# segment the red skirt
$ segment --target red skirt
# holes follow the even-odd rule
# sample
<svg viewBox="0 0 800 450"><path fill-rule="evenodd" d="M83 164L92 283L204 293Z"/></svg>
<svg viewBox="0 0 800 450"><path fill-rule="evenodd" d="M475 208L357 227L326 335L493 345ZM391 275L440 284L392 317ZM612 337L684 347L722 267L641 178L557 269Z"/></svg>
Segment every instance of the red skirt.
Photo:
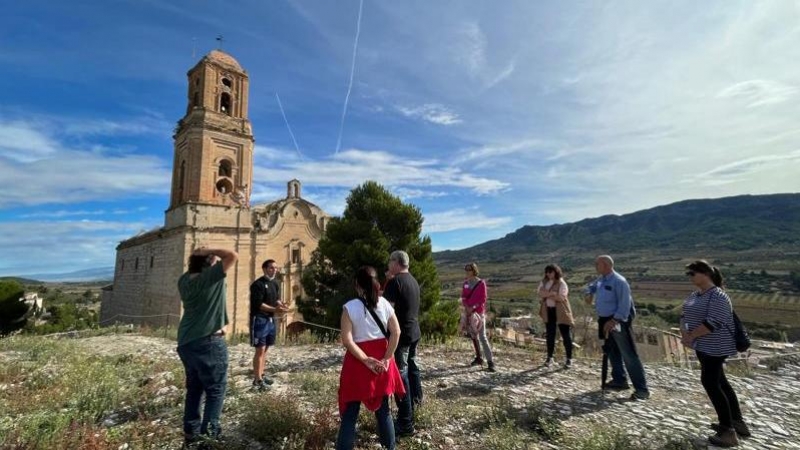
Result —
<svg viewBox="0 0 800 450"><path fill-rule="evenodd" d="M390 360L388 371L379 374L375 374L348 351L345 355L340 378L338 397L340 415L344 413L347 403L357 401L361 402L371 411L377 411L380 407L384 396L391 395L404 396L406 392L394 358ZM388 344L386 339L383 338L357 343L358 347L367 355L379 360L384 357Z"/></svg>

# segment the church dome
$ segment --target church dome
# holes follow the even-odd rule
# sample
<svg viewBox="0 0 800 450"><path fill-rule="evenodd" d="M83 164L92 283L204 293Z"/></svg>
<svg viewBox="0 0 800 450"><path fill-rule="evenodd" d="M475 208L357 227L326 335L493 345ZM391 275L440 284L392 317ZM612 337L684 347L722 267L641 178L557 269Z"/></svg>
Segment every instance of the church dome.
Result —
<svg viewBox="0 0 800 450"><path fill-rule="evenodd" d="M224 66L229 66L241 71L243 70L240 64L235 58L228 54L220 50L213 50L204 57L210 61L215 62Z"/></svg>

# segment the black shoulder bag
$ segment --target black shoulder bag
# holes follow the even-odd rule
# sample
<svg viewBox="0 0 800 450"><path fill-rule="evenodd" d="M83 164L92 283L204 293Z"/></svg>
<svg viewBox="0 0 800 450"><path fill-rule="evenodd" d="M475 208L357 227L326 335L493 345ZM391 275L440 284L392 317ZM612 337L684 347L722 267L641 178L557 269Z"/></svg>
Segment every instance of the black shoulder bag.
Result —
<svg viewBox="0 0 800 450"><path fill-rule="evenodd" d="M742 353L746 352L751 346L751 339L748 331L736 313L731 300L730 301L734 330L732 332L737 352ZM731 331L727 324L723 324L730 333ZM706 317L707 316L710 303L707 307Z"/></svg>
<svg viewBox="0 0 800 450"><path fill-rule="evenodd" d="M390 336L381 320L379 318L374 310L368 307L366 300L362 298L360 298L365 308L369 313L378 326L380 330L388 341Z"/></svg>

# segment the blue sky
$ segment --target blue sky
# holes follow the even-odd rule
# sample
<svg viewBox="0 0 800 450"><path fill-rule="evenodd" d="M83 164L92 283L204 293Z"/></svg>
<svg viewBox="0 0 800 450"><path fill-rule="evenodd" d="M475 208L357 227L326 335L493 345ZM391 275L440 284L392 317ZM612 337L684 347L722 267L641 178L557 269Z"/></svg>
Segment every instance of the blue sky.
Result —
<svg viewBox="0 0 800 450"><path fill-rule="evenodd" d="M286 181L296 177L304 183L304 196L334 215L342 212L349 189L372 178L422 209L435 249L462 248L504 235L525 224L552 224L612 213L619 214L689 198L800 191L800 4L796 2L722 1L697 2L419 1L387 2L364 0L354 68L352 72L359 1L208 1L103 0L72 2L30 0L6 4L0 20L0 174L7 184L0 198L0 275L68 271L113 265L116 244L131 235L162 225L169 194L173 128L186 109L186 71L216 45L215 36L224 34L224 47L250 72L250 114L256 139L253 204L284 197ZM275 98L278 93L299 146L295 149ZM351 75L353 79L338 153L340 122Z"/></svg>

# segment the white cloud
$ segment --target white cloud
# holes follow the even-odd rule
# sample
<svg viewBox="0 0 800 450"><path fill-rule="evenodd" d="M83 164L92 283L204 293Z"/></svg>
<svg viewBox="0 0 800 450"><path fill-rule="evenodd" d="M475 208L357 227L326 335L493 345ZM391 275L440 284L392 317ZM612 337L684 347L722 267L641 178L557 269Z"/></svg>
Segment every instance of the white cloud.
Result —
<svg viewBox="0 0 800 450"><path fill-rule="evenodd" d="M37 129L36 124L16 120L7 122L0 122L0 156L18 162L29 162L46 157L53 154L58 151L58 143Z"/></svg>
<svg viewBox="0 0 800 450"><path fill-rule="evenodd" d="M370 151L350 149L323 160L299 162L273 166L256 165L254 169L254 180L288 180L296 178L302 181L305 186L351 188L368 180L376 180L387 187L410 187L416 189L423 187L434 187L466 190L481 195L495 194L508 188L509 184L492 178L476 176L458 168L445 165L435 160L416 159L383 151Z"/></svg>
<svg viewBox="0 0 800 450"><path fill-rule="evenodd" d="M734 84L724 89L716 95L720 98L729 98L738 99L746 102L748 107L754 107L766 105L782 103L791 100L798 92L798 88L770 80L749 80Z"/></svg>
<svg viewBox="0 0 800 450"><path fill-rule="evenodd" d="M432 123L440 125L454 125L463 122L456 113L443 105L433 103L429 103L416 107L412 107L396 106L397 110L407 117L420 119Z"/></svg>
<svg viewBox="0 0 800 450"><path fill-rule="evenodd" d="M458 61L468 69L471 74L476 75L481 73L486 63L486 58L487 40L485 35L478 24L474 22L463 23L461 28L457 30L458 36L456 43L457 47L456 57Z"/></svg>
<svg viewBox="0 0 800 450"><path fill-rule="evenodd" d="M425 214L425 220L423 224L423 231L427 233L445 232L466 229L492 229L508 225L513 220L509 217L489 217L477 208L464 208Z"/></svg>
<svg viewBox="0 0 800 450"><path fill-rule="evenodd" d="M114 249L119 242L142 230L151 228L156 225L143 222L125 222L81 220L79 221L22 221L0 222L0 246L3 250L4 257L0 262L0 274L9 275L43 272L68 272L77 268L113 266L115 258Z"/></svg>
<svg viewBox="0 0 800 450"><path fill-rule="evenodd" d="M169 163L154 156L114 151L96 147L88 149L76 149L52 136L44 127L44 122L4 121L0 120L0 178L9 181L13 187L0 196L0 207L12 205L31 205L49 203L73 203L91 200L109 200L122 195L163 194L168 192L171 174Z"/></svg>

